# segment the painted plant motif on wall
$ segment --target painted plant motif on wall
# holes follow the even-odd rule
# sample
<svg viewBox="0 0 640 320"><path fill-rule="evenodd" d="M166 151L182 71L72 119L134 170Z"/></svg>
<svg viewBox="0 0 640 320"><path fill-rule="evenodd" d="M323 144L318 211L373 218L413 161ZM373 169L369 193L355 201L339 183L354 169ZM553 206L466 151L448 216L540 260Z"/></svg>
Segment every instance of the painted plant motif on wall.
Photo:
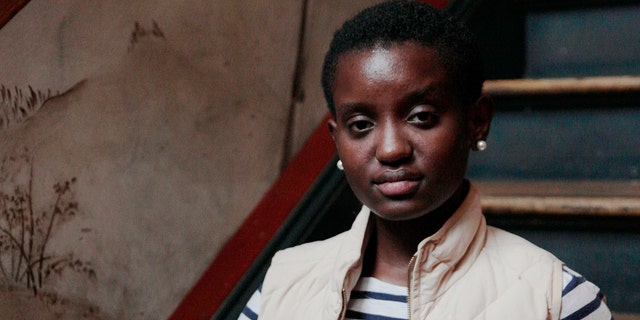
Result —
<svg viewBox="0 0 640 320"><path fill-rule="evenodd" d="M75 177L56 183L52 188L54 202L41 209L34 204L32 158L28 150L16 157L12 156L4 158L0 164L0 222L0 281L2 289L10 291L27 290L47 304L52 305L64 303L64 300L51 290L46 290L46 282L54 277L63 278L66 271L84 274L88 280L97 278L91 262L75 258L73 252L65 254L56 254L48 251L48 246L58 226L75 217L79 212L78 202L75 198L73 187L76 181Z"/></svg>
<svg viewBox="0 0 640 320"><path fill-rule="evenodd" d="M34 89L30 86L26 89L16 87L10 88L0 84L0 130L8 129L9 127L14 126L22 122L39 110L43 103L54 95L50 89L45 92L40 90Z"/></svg>
<svg viewBox="0 0 640 320"><path fill-rule="evenodd" d="M152 20L152 25L150 28L146 28L139 23L141 22L135 21L133 30L131 33L128 50L130 53L134 48L134 46L138 43L139 39L149 36L165 39L164 32L160 28L158 24L155 20Z"/></svg>

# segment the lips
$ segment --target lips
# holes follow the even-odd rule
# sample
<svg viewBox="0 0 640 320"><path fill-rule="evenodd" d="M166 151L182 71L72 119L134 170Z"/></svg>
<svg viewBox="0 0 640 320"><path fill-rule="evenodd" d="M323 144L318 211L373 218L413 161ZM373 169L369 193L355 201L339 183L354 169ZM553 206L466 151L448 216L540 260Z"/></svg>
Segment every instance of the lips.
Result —
<svg viewBox="0 0 640 320"><path fill-rule="evenodd" d="M388 170L381 173L374 179L373 183L382 194L388 197L397 197L406 196L415 193L419 187L421 178L423 176L417 173L402 169L398 170Z"/></svg>

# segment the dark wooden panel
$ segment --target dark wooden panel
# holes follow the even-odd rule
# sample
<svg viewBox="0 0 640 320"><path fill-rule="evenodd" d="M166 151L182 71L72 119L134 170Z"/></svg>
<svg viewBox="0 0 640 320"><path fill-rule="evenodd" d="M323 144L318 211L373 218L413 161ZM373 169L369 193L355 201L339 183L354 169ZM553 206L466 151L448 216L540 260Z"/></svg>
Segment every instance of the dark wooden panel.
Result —
<svg viewBox="0 0 640 320"><path fill-rule="evenodd" d="M0 29L18 13L30 0L2 0L0 3Z"/></svg>

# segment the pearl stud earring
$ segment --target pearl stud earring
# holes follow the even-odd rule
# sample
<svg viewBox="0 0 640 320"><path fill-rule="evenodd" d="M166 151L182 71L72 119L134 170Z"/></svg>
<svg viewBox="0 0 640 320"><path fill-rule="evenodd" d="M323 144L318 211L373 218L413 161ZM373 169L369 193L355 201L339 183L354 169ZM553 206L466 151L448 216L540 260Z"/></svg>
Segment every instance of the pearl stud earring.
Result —
<svg viewBox="0 0 640 320"><path fill-rule="evenodd" d="M343 164L341 160L338 160L336 164L337 168L342 171L343 170L344 170Z"/></svg>
<svg viewBox="0 0 640 320"><path fill-rule="evenodd" d="M487 144L485 140L478 140L476 144L476 146L477 150L482 151L486 150L487 146Z"/></svg>

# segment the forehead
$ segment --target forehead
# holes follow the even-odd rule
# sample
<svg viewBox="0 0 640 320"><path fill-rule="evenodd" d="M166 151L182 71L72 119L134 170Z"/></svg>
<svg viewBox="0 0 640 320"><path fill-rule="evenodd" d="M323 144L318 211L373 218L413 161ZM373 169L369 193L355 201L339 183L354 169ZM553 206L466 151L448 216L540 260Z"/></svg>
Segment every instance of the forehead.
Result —
<svg viewBox="0 0 640 320"><path fill-rule="evenodd" d="M398 92L417 91L427 89L434 89L442 93L451 91L452 85L450 74L440 61L438 53L435 49L411 42L406 42L387 46L380 46L349 52L340 57L336 66L333 88L334 100L339 98L345 93L372 91L393 90Z"/></svg>

